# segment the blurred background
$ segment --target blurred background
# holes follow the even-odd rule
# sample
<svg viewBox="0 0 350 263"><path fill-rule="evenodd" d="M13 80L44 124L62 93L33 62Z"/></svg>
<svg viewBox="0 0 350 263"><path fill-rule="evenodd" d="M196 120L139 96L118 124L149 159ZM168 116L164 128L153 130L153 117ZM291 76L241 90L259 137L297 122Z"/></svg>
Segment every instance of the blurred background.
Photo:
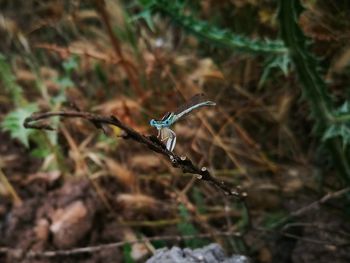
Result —
<svg viewBox="0 0 350 263"><path fill-rule="evenodd" d="M350 262L349 200L348 189L350 174L338 169L350 163L347 147L350 140L349 112L350 54L350 1L314 0L301 1L305 9L286 9L281 1L263 0L143 1L100 0L80 1L0 0L0 247L1 262L21 262L5 249L10 248L37 252L87 247L118 242L123 242L113 249L101 249L93 253L35 259L22 257L23 262L143 262L159 248L175 246L197 248L215 242L221 245L227 254L247 254L255 262ZM217 178L233 188L238 185L247 192L248 213L239 201L225 197L221 191L189 174L173 168L169 160L134 141L121 138L122 131L116 128L108 136L85 120L56 118L49 120L56 131L41 131L23 128L23 120L35 111L81 110L108 116L113 115L142 134L157 135L157 131L148 124L151 119L159 119L197 93L203 93L218 106L201 108L173 126L177 136L176 153L189 158L200 167L205 166ZM337 154L329 150L328 141L337 142ZM156 240L147 242L132 242L139 239L152 237ZM303 58L310 63L303 68ZM321 95L312 93L313 86Z"/></svg>

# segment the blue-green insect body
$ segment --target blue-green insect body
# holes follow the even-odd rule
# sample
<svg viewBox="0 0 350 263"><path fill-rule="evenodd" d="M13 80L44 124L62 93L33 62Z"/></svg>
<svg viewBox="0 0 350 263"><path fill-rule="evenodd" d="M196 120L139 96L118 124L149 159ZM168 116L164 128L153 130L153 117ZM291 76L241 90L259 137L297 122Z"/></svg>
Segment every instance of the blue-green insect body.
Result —
<svg viewBox="0 0 350 263"><path fill-rule="evenodd" d="M166 147L170 152L174 149L176 142L176 136L175 132L168 128L178 120L193 110L205 106L215 106L216 104L215 102L204 100L204 94L198 94L193 96L190 100L180 107L174 112L168 112L161 120L157 120L153 119L150 121L150 125L158 130L158 136L162 141L166 143Z"/></svg>
<svg viewBox="0 0 350 263"><path fill-rule="evenodd" d="M162 119L158 121L153 119L150 121L150 125L153 127L157 128L157 130L161 130L162 128L169 127L175 122L175 114L173 113L167 113Z"/></svg>

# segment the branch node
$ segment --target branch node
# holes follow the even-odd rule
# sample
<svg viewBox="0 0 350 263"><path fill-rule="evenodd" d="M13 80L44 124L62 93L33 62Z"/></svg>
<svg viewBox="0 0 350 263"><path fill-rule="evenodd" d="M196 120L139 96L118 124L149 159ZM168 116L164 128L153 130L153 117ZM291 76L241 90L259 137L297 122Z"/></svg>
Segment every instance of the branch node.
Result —
<svg viewBox="0 0 350 263"><path fill-rule="evenodd" d="M181 169L183 173L190 173L196 176L198 179L207 181L222 191L225 195L234 197L240 200L248 195L244 192L241 192L239 187L232 191L223 181L219 181L214 177L210 173L206 167L199 168L192 163L192 161L185 156L179 156L168 150L164 144L154 135L148 136L143 135L133 129L120 121L116 116L105 116L93 114L88 112L74 111L59 111L57 112L46 112L34 113L25 119L23 124L25 128L29 128L49 130L55 130L50 126L41 121L53 117L81 118L93 123L96 127L103 130L103 125L112 125L120 128L125 134L124 138L131 139L139 143L144 144L153 151L168 157L172 163L174 167Z"/></svg>

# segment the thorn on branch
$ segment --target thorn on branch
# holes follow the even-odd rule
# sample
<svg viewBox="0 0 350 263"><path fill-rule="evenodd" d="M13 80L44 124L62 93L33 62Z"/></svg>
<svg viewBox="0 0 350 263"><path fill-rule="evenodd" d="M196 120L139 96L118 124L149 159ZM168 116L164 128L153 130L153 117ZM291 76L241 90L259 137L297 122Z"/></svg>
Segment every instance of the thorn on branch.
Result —
<svg viewBox="0 0 350 263"><path fill-rule="evenodd" d="M203 180L209 182L228 196L234 197L243 202L247 194L241 191L240 187L237 187L233 190L228 187L223 181L219 181L210 174L209 170L205 167L200 168L197 166L189 159L185 156L179 156L168 150L162 142L154 135L148 136L143 135L133 129L120 121L116 116L105 116L93 114L88 112L76 111L59 111L57 112L50 112L34 113L25 119L23 124L25 128L29 128L43 130L54 130L49 124L41 122L52 117L81 118L91 122L95 127L104 131L104 125L113 125L119 128L125 132L125 136L122 138L127 138L146 145L150 150L168 157L174 167L181 169L183 173L187 173L194 174L199 180Z"/></svg>

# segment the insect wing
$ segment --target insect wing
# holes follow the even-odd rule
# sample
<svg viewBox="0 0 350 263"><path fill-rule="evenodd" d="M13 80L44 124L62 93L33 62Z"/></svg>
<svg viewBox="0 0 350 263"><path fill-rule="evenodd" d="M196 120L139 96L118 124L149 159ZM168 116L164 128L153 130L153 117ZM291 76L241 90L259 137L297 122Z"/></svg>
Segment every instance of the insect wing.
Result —
<svg viewBox="0 0 350 263"><path fill-rule="evenodd" d="M204 106L215 106L216 104L217 103L207 100L203 93L201 93L195 95L182 105L174 112L175 116L174 120L172 121L174 122L181 118L193 110Z"/></svg>

